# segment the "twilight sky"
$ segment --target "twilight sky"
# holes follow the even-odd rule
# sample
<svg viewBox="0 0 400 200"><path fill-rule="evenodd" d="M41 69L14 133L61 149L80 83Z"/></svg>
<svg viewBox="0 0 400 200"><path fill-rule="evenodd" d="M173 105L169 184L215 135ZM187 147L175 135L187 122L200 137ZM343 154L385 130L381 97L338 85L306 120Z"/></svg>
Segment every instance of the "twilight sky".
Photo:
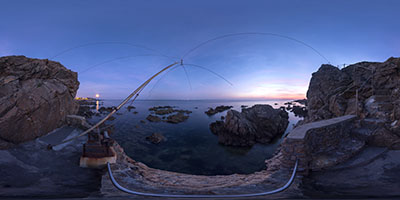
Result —
<svg viewBox="0 0 400 200"><path fill-rule="evenodd" d="M205 67L215 73L193 66L179 67L152 82L142 93L140 99L260 99L283 98L291 99L304 98L312 72L316 71L320 65L329 62L308 47L313 47L325 57L335 66L363 61L384 61L391 56L398 57L400 53L400 0L344 0L340 1L306 0L259 1L255 0L157 0L128 1L116 0L111 1L97 0L56 1L52 0L0 0L0 56L15 55L55 60L72 70L78 72L80 84L78 95L93 97L98 92L103 99L122 99L153 74L175 61L179 61L188 51L204 41L226 34L250 32L274 33L296 39L298 42L281 37L266 35L242 35L223 38L206 44L189 53L184 59L184 64L192 64ZM228 83L214 73L226 78L232 85Z"/></svg>

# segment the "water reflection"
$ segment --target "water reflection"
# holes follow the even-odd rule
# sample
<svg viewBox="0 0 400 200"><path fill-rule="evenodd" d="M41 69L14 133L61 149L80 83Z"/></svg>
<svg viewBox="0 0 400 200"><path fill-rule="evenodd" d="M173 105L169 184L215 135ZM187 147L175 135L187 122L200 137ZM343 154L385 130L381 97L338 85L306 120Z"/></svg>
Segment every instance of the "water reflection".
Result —
<svg viewBox="0 0 400 200"><path fill-rule="evenodd" d="M96 111L100 110L99 109L99 100L96 100Z"/></svg>

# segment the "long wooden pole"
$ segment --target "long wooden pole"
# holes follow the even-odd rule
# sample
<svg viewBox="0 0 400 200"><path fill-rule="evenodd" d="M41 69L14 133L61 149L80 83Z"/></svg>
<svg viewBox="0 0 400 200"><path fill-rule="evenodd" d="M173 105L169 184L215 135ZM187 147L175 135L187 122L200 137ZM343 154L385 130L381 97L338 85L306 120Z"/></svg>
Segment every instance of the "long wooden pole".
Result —
<svg viewBox="0 0 400 200"><path fill-rule="evenodd" d="M87 130L83 132L77 136L53 145L51 144L48 145L48 149L52 149L55 146L69 142L88 133L98 127L108 119L115 113L124 105L135 95L139 92L145 87L156 77L163 72L175 65L178 64L178 61L167 66L154 75L148 79L135 90L126 98L111 112L105 117L100 121Z"/></svg>

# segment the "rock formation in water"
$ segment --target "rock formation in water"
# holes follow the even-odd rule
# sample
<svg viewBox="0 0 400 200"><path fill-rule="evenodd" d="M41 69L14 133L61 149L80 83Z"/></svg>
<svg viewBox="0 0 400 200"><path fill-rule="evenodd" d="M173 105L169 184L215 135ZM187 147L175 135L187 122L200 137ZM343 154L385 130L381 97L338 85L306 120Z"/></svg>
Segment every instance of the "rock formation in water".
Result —
<svg viewBox="0 0 400 200"><path fill-rule="evenodd" d="M146 119L151 122L160 122L161 120L161 118L157 116L151 115L151 114L147 116Z"/></svg>
<svg viewBox="0 0 400 200"><path fill-rule="evenodd" d="M178 112L178 113L168 116L166 120L163 120L166 122L175 124L180 123L187 120L189 117L188 115L184 115L184 112Z"/></svg>
<svg viewBox="0 0 400 200"><path fill-rule="evenodd" d="M158 133L154 133L151 135L146 137L146 141L147 140L152 143L154 144L158 144L161 143L161 142L166 140L164 136L162 134Z"/></svg>
<svg viewBox="0 0 400 200"><path fill-rule="evenodd" d="M215 109L211 108L209 108L209 110L205 112L208 116L211 116L217 113L222 112L226 110L228 110L234 107L232 106L228 106L220 105L222 106L217 106Z"/></svg>
<svg viewBox="0 0 400 200"><path fill-rule="evenodd" d="M9 56L0 58L0 139L12 143L18 143L28 141L47 133L63 124L67 115L76 113L78 109L78 105L74 100L79 84L77 77L77 73L69 70L59 63L45 59L34 59L23 56Z"/></svg>
<svg viewBox="0 0 400 200"><path fill-rule="evenodd" d="M289 122L288 119L288 113L281 109L275 109L269 105L256 105L249 108L242 109L241 113L232 109L228 111L224 121L217 121L209 125L211 130L211 131L218 136L218 140L221 144L236 146L251 146L257 143L268 143L278 135L283 134L287 127Z"/></svg>

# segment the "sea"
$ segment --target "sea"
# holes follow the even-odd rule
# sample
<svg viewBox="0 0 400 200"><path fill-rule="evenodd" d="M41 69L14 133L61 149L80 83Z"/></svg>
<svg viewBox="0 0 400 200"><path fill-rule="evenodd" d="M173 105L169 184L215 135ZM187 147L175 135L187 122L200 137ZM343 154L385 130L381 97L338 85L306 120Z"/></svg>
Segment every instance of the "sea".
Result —
<svg viewBox="0 0 400 200"><path fill-rule="evenodd" d="M209 117L205 112L210 108L214 108L221 105L232 106L234 110L241 111L243 105L250 107L257 104L268 104L278 109L290 100L268 100L256 101L252 100L248 101L240 100L137 100L131 104L137 108L129 110L127 108L129 103L122 108L114 115L115 119L105 123L114 125L114 130L111 136L114 139L121 145L128 156L135 160L143 163L150 167L165 170L190 174L208 175L248 174L265 169L265 160L272 157L279 144L285 136L301 118L296 116L291 112L289 112L289 124L284 134L278 137L271 144L257 144L251 147L236 147L226 146L218 143L218 137L210 131L209 125L217 120L221 120L221 116L226 116L227 110ZM192 112L187 120L181 123L175 124L164 122L150 122L145 119L150 113L149 108L156 106L172 106L178 109L190 110ZM146 137L155 133L160 133L167 139L159 144L154 144L146 140ZM106 107L119 105L123 100L101 100L99 107L103 106ZM104 115L99 116L94 116L88 120L93 123L98 122ZM136 110L137 114L133 114Z"/></svg>

